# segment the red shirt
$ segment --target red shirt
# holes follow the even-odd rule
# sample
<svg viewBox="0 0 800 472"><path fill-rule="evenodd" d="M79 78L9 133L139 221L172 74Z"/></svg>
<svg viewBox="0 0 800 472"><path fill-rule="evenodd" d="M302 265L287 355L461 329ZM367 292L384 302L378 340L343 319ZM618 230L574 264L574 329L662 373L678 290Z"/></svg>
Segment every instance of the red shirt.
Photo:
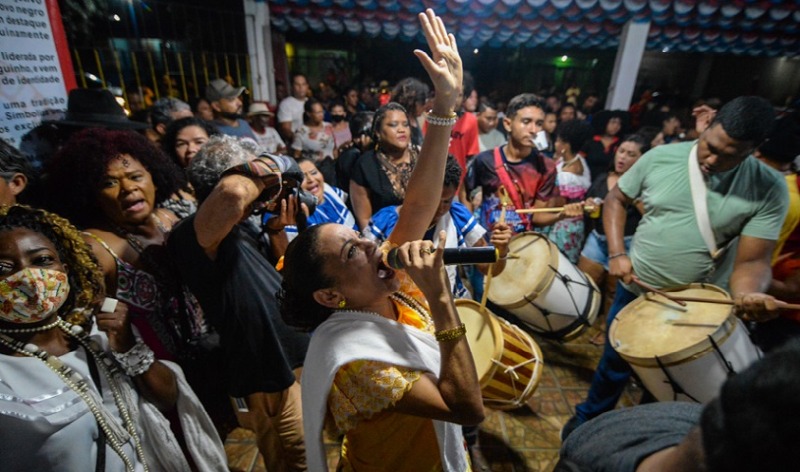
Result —
<svg viewBox="0 0 800 472"><path fill-rule="evenodd" d="M467 157L476 155L480 152L479 143L479 132L477 118L473 113L465 112L458 119L451 131L451 135L448 152L454 156L462 169L462 181L466 172ZM427 133L427 121L423 130Z"/></svg>

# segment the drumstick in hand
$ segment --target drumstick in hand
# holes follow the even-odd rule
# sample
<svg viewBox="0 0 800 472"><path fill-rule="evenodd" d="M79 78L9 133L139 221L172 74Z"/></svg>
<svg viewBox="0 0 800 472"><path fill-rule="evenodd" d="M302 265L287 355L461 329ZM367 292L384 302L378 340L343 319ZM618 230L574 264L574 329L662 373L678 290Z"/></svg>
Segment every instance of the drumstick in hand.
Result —
<svg viewBox="0 0 800 472"><path fill-rule="evenodd" d="M636 275L632 276L632 281L644 289L662 296L667 299L674 302L683 307L687 306L686 305L685 301L678 298L672 296L646 283L642 282Z"/></svg>
<svg viewBox="0 0 800 472"><path fill-rule="evenodd" d="M678 297L672 297L672 300L676 302L686 302L709 303L714 304L735 305L735 301L731 299L723 299L700 297L694 297L680 296ZM800 304L793 304L779 300L775 300L775 304L779 309L800 310Z"/></svg>
<svg viewBox="0 0 800 472"><path fill-rule="evenodd" d="M681 296L673 296L650 285L641 281L638 277L632 275L632 281L636 284L645 289L661 296L682 306L686 306L686 302L709 303L714 304L735 305L735 301L731 299L725 299L701 297ZM800 304L792 304L779 300L775 300L775 303L779 309L800 310Z"/></svg>
<svg viewBox="0 0 800 472"><path fill-rule="evenodd" d="M489 268L488 272L485 278L484 289L481 299L480 306L480 312L485 313L488 297L488 293L491 283L493 275L494 263ZM501 202L501 212L497 222L501 223L505 223L506 219L506 210L510 203L510 198L504 186L500 186L498 190Z"/></svg>
<svg viewBox="0 0 800 472"><path fill-rule="evenodd" d="M515 209L516 214L525 214L548 213L558 213L563 211L565 207L542 208ZM584 211L588 212L592 212L596 210L602 202L602 200L598 198L595 198L592 204L584 205Z"/></svg>

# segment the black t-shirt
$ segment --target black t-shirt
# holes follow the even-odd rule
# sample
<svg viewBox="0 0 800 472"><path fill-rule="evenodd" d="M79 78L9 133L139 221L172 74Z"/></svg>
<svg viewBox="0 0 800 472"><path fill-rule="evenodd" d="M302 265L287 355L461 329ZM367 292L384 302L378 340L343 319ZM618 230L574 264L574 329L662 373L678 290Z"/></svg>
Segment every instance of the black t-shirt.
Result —
<svg viewBox="0 0 800 472"><path fill-rule="evenodd" d="M386 206L399 205L403 204L403 199L398 197L395 193L392 185L374 151L367 151L359 157L354 167L351 179L360 185L368 189L370 194L370 201L373 214Z"/></svg>
<svg viewBox="0 0 800 472"><path fill-rule="evenodd" d="M230 396L242 397L255 392L276 392L288 388L294 381L293 368L302 365L309 343L308 335L298 332L284 323L280 316L275 295L280 286L281 277L257 250L256 243L236 226L220 245L216 260L209 259L198 242L194 226L195 214L175 225L168 241L168 247L187 285L199 301L207 319L220 335L226 370L224 374Z"/></svg>
<svg viewBox="0 0 800 472"><path fill-rule="evenodd" d="M580 470L596 472L634 472L640 463L649 456L659 451L679 444L692 428L699 423L703 405L685 402L659 402L608 412L580 426L567 439L562 446L560 453L561 463L580 466ZM556 471L573 470L558 464Z"/></svg>
<svg viewBox="0 0 800 472"><path fill-rule="evenodd" d="M619 138L617 138L607 151L605 148L599 136L594 136L594 138L586 143L583 148L585 155L585 159L590 170L590 175L594 180L597 176L610 170L610 166L613 161L619 142Z"/></svg>
<svg viewBox="0 0 800 472"><path fill-rule="evenodd" d="M630 204L626 210L626 219L624 231L624 236L632 236L635 232L642 217L642 215L634 204ZM608 173L604 173L596 178L586 194L586 198L592 198L596 197L605 199L609 191L607 181ZM586 218L588 221L589 230L593 230L601 235L605 235L602 216L602 206L601 209L601 215L597 218Z"/></svg>
<svg viewBox="0 0 800 472"><path fill-rule="evenodd" d="M360 149L354 146L341 153L336 161L336 186L341 189L349 193L350 180L356 164L362 153ZM348 199L348 207L350 207L350 199Z"/></svg>

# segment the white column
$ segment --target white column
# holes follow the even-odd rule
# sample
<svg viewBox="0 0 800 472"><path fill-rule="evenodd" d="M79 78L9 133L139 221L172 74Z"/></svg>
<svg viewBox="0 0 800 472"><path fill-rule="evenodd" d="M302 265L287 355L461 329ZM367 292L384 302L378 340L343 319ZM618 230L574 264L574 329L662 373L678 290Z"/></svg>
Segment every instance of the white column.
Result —
<svg viewBox="0 0 800 472"><path fill-rule="evenodd" d="M650 24L649 22L640 23L629 21L624 27L621 35L610 85L608 89L605 109L621 109L626 110L630 107L643 54L646 45Z"/></svg>
<svg viewBox="0 0 800 472"><path fill-rule="evenodd" d="M275 76L272 52L272 41L269 9L266 1L243 0L245 15L247 43L251 69L251 81L253 85L252 94L253 100L275 102Z"/></svg>

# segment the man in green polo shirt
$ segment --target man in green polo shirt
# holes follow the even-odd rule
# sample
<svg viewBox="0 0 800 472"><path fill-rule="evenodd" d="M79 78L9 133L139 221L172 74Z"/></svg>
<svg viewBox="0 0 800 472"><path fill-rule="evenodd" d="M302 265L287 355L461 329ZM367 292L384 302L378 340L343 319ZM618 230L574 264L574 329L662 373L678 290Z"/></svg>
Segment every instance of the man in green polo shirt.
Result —
<svg viewBox="0 0 800 472"><path fill-rule="evenodd" d="M774 120L773 107L760 97L738 97L721 109L712 123L695 142L659 146L646 154L620 179L617 186L609 192L604 205L604 227L608 238L610 274L622 278L607 320L609 325L620 310L637 297L639 292L630 285L633 275L658 289L698 282L714 282L730 290L736 302L737 311L746 319L763 320L776 316L774 298L764 293L769 286L771 278L770 258L788 207L786 184L781 175L756 160L750 153L767 137ZM576 415L564 426L563 439L578 425L614 407L630 376L631 368L607 342L586 401L576 406ZM626 254L623 239L626 206L638 198L644 202L645 212L634 237L630 255ZM704 190L707 207L707 238L713 238L713 244L702 236L703 223L695 210L698 188L692 189L689 181L693 171ZM710 255L714 246L724 253L715 258Z"/></svg>

